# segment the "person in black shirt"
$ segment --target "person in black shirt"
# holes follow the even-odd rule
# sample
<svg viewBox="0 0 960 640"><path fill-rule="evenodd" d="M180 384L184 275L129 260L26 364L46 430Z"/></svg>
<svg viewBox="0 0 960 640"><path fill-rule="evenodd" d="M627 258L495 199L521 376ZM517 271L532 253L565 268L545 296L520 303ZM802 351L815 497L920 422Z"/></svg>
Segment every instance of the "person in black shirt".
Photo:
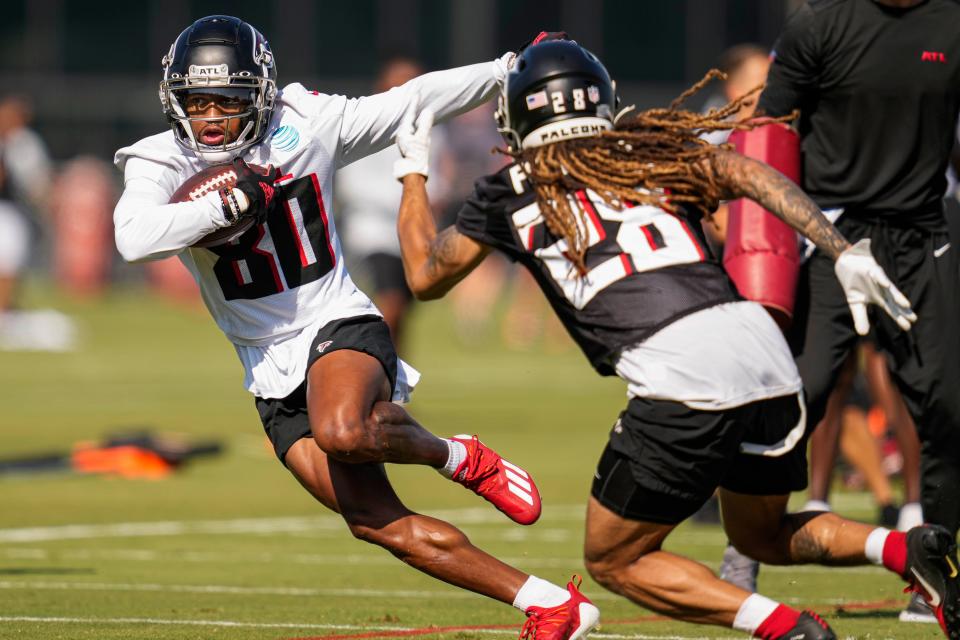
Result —
<svg viewBox="0 0 960 640"><path fill-rule="evenodd" d="M869 238L878 261L915 305L919 320L909 334L880 317L875 324L875 342L886 354L889 367L915 421L922 445L921 459L922 507L925 521L944 526L955 536L960 526L960 281L957 247L951 248L943 210L946 176L960 104L960 4L954 0L810 0L793 15L776 43L767 85L759 100L758 111L775 117L800 109L798 128L802 139L802 186L813 200L837 221L838 229L852 242ZM810 424L818 424L840 369L858 339L829 258L817 250L801 269L794 325L790 337L804 385Z"/></svg>
<svg viewBox="0 0 960 640"><path fill-rule="evenodd" d="M402 124L396 140L403 158L394 169L404 188L397 225L405 273L412 292L423 300L442 296L496 248L531 271L553 307L598 373L622 377L632 399L613 427L595 475L587 513L585 567L600 584L648 608L684 620L732 627L769 640L801 637L824 640L836 637L824 621L720 580L702 564L661 550L662 541L719 488L726 532L738 547L774 563L881 564L901 575L916 571L930 584L945 585L936 592L948 614L960 613L960 595L945 568L920 552L924 544L953 558L955 553L944 530L920 526L905 535L823 514L785 512L788 493L806 485L806 458L801 443L805 429L799 376L779 328L759 304L742 300L704 242L697 212L714 210L718 200L746 196L758 201L812 240L825 255L832 256L852 310L866 322L866 304L877 304L906 331L914 318L907 300L891 285L863 243L851 246L796 185L768 166L700 140L700 132L731 127L724 118L738 103L701 116L675 106L616 117L617 101L610 76L597 58L573 41L543 37L519 53L501 92L498 122L517 162L478 180L455 225L437 233L424 186L432 114L426 111Z"/></svg>

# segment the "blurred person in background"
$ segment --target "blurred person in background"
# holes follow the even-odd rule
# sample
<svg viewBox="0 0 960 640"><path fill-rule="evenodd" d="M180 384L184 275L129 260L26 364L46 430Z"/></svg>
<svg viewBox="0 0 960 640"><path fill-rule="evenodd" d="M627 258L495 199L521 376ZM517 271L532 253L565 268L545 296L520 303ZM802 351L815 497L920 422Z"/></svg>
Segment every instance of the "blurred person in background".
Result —
<svg viewBox="0 0 960 640"><path fill-rule="evenodd" d="M531 271L554 309L599 375L619 375L628 384L629 405L614 425L596 471L587 510L585 560L588 571L600 584L651 610L687 621L732 627L767 640L836 639L824 620L719 580L706 566L661 548L670 533L697 510L719 485L726 532L739 547L775 564L882 565L905 580L926 584L943 605L951 639L960 632L960 593L950 588L949 569L940 553L956 561L955 547L943 528L918 527L906 534L846 520L829 513L786 513L789 492L806 485L805 426L800 377L781 331L761 305L741 299L693 225L721 199L749 197L775 214L833 258L851 308L877 304L906 331L915 317L863 243L851 246L793 182L761 163L700 140L701 131L724 128L723 110L705 116L681 109L682 98L667 107L621 116L612 81L599 59L562 34L543 34L520 53L502 88L497 121L515 162L495 174L480 178L453 225L438 233L425 189L432 115L428 109L401 125L396 142L405 159L395 167L404 184L398 227L407 280L418 299L440 298L497 248Z"/></svg>
<svg viewBox="0 0 960 640"><path fill-rule="evenodd" d="M526 270L518 268L505 258L494 254L472 271L450 295L458 337L465 345L485 345L495 329L498 310L503 312L499 327L499 339L508 349L527 350L544 334L550 345L569 343L539 294L537 285ZM441 149L446 149L440 169L444 172L440 177L450 175L448 198L435 201L431 190L431 201L436 202L436 211L441 212L441 221L454 221L458 210L448 208L447 203L458 203L473 190L475 176L494 172L506 163L503 154L495 152L504 143L492 125L494 118L494 105L486 104L447 123L440 131L443 135L438 140ZM438 130L435 126L433 134L436 139ZM430 183L436 178L431 174Z"/></svg>
<svg viewBox="0 0 960 640"><path fill-rule="evenodd" d="M337 171L335 179L336 194L341 206L337 219L343 226L343 239L345 254L353 262L363 287L371 291L373 301L382 314L398 349L402 353L403 328L413 298L404 278L399 245L395 232L396 218L396 205L401 193L401 187L392 175L393 164L400 156L395 146L391 146ZM407 56L396 55L387 58L380 68L374 87L376 93L400 86L425 72L419 63ZM448 185L438 157L445 155L444 145L438 143L431 158L432 178L429 185L431 197L442 202L446 196Z"/></svg>
<svg viewBox="0 0 960 640"><path fill-rule="evenodd" d="M30 128L33 115L30 102L25 96L11 95L0 99L0 349L21 350L47 350L58 351L70 349L75 341L75 329L69 318L54 310L18 310L16 297L27 267L36 259L41 230L49 228L48 203L51 188L52 168L46 146L39 134Z"/></svg>
<svg viewBox="0 0 960 640"><path fill-rule="evenodd" d="M704 112L721 107L760 87L765 83L770 63L769 52L758 45L750 43L744 43L731 47L722 53L718 62L718 69L726 75L719 92L712 95L703 106ZM727 205L722 203L709 219L704 221L704 228L709 239L717 250L721 250L725 241L727 224ZM756 108L756 99L744 101L736 113L729 115L729 121L740 121L752 117ZM705 133L703 138L713 144L724 144L733 130L728 129Z"/></svg>
<svg viewBox="0 0 960 640"><path fill-rule="evenodd" d="M445 124L446 140L452 169L448 203L457 203L472 191L474 177L495 171L505 164L503 157L493 151L503 143L493 126L494 106L488 103ZM464 344L484 344L494 316L496 304L510 280L511 266L506 259L494 259L485 261L454 290L451 299L457 335ZM442 222L455 219L456 209L449 209L443 201L437 203Z"/></svg>
<svg viewBox="0 0 960 640"><path fill-rule="evenodd" d="M25 213L37 220L45 214L53 175L51 161L45 144L37 132L30 128L33 117L33 112L29 101L25 96L13 95L0 99L0 147L7 176L7 187L9 195L18 202Z"/></svg>
<svg viewBox="0 0 960 640"><path fill-rule="evenodd" d="M0 155L0 331L3 331L3 316L13 309L15 293L21 273L25 269L30 255L31 241L31 229L25 215L12 197L9 178L2 155Z"/></svg>
<svg viewBox="0 0 960 640"><path fill-rule="evenodd" d="M29 102L23 95L9 95L0 99L0 200L2 211L0 215L0 298L0 312L10 311L14 305L14 296L19 280L37 245L37 233L42 227L39 218L45 214L52 172L50 159L45 145L39 135L29 127L32 119L32 110Z"/></svg>
<svg viewBox="0 0 960 640"><path fill-rule="evenodd" d="M914 302L919 320L909 334L880 316L873 333L917 427L921 446L921 498L924 521L941 525L955 538L960 524L960 334L960 265L957 248L952 246L944 211L945 174L954 142L960 104L960 41L955 30L960 21L960 4L952 0L852 0L837 2L819 0L804 4L792 15L774 47L775 52L766 87L759 99L758 113L779 117L800 109L798 128L802 141L802 186L851 242L866 241L897 286ZM852 317L828 256L816 251L801 267L795 316L790 337L804 385L810 423L816 425L822 417L831 391L867 317ZM916 594L910 605L911 614L923 615L923 602Z"/></svg>
<svg viewBox="0 0 960 640"><path fill-rule="evenodd" d="M874 497L878 510L877 523L904 531L923 523L919 501L919 444L912 421L906 411L899 393L892 384L882 355L867 341L847 358L828 401L824 417L811 438L810 455L810 487L804 511L830 511L830 486L837 460L838 447L843 456L862 475ZM901 509L896 506L881 447L889 429L897 441L906 502ZM876 434L870 424L871 420L878 421ZM907 437L906 443L901 443L904 433Z"/></svg>
<svg viewBox="0 0 960 640"><path fill-rule="evenodd" d="M518 524L530 524L540 518L540 495L529 475L481 443L476 436L435 437L403 409L420 375L398 357L388 329L374 304L351 282L332 218L334 171L390 145L404 115L418 103L447 119L489 100L505 77L512 52L492 61L422 75L383 93L353 99L310 91L297 82L278 88L274 55L264 36L251 25L232 16L215 15L197 20L178 36L162 60L161 104L171 129L119 150L114 161L124 173L125 187L114 213L115 240L122 256L129 261L146 261L177 255L194 275L210 314L233 345L245 371L245 382L279 461L321 505L341 515L350 532L430 576L513 606L527 615L523 633L541 640L576 640L595 627L600 614L572 581L564 588L522 572L475 547L461 531L449 523L410 511L397 496L384 469L384 463L424 465L484 498ZM235 186L222 186L192 201L169 203L178 186L208 166L226 163L235 171ZM251 224L241 235L208 248L193 246L213 232L241 222ZM252 169L248 163L275 169L267 174Z"/></svg>

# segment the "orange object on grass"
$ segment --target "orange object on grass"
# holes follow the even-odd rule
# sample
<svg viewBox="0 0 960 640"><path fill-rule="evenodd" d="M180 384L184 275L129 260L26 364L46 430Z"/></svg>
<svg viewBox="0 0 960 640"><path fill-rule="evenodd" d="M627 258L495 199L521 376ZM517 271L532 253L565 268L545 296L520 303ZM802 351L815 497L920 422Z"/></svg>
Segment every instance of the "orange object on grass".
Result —
<svg viewBox="0 0 960 640"><path fill-rule="evenodd" d="M90 446L80 446L72 452L71 460L74 470L83 473L110 474L128 478L160 479L170 474L174 467L155 452L133 446L100 447Z"/></svg>

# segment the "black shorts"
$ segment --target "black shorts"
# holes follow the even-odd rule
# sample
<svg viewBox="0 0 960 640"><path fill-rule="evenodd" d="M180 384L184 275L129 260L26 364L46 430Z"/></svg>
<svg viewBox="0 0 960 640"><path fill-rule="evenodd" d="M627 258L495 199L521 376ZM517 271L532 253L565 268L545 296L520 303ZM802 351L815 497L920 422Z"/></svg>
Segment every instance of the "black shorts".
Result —
<svg viewBox="0 0 960 640"><path fill-rule="evenodd" d="M369 281L375 295L387 292L395 292L403 295L408 303L413 299L413 295L407 284L401 256L380 252L366 255L357 267L362 277Z"/></svg>
<svg viewBox="0 0 960 640"><path fill-rule="evenodd" d="M367 315L337 320L325 325L319 330L310 347L307 370L320 358L332 352L345 349L362 352L372 356L381 363L393 389L396 383L398 359L388 328L379 316ZM256 397L255 402L264 428L280 461L284 462L287 451L300 439L312 436L307 409L306 378L294 392L282 399L267 399Z"/></svg>
<svg viewBox="0 0 960 640"><path fill-rule="evenodd" d="M593 483L592 494L600 503L624 518L667 524L677 524L695 513L718 487L753 495L780 495L806 488L807 478L803 413L797 394L755 402L723 411L703 411L689 408L681 403L638 398L632 398L612 429L609 442L601 457Z"/></svg>

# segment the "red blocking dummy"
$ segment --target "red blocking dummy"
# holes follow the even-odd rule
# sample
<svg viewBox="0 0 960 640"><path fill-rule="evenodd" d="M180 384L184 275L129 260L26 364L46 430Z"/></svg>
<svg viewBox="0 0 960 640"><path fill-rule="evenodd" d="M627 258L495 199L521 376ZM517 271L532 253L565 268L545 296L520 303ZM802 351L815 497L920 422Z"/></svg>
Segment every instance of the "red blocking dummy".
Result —
<svg viewBox="0 0 960 640"><path fill-rule="evenodd" d="M742 296L764 306L783 330L791 324L800 261L797 233L784 222L753 201L740 199L729 203L727 235L724 247L723 265ZM770 165L795 182L800 182L800 141L797 133L784 124L773 123L748 131L735 131L728 140L739 153Z"/></svg>

